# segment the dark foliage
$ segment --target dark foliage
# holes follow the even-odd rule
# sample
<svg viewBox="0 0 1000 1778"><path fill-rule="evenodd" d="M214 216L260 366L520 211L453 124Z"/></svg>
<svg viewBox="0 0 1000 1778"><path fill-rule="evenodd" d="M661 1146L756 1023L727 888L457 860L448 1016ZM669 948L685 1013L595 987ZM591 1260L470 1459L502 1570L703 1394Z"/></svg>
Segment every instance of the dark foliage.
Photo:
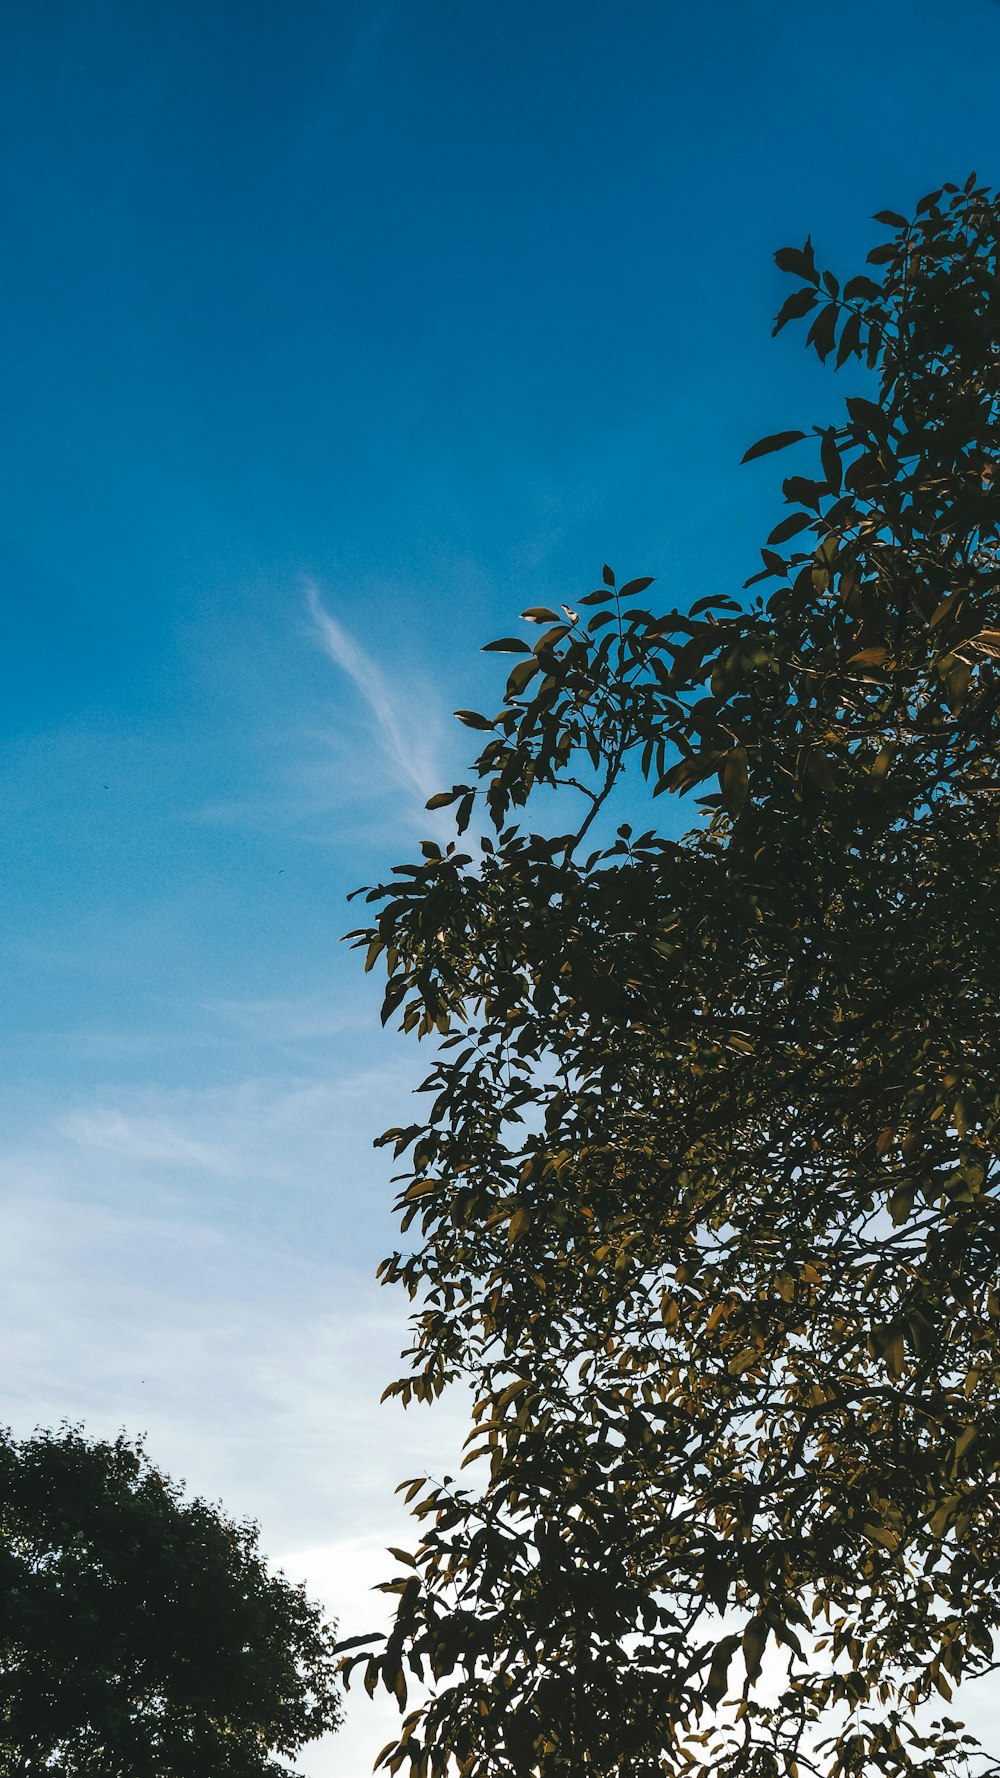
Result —
<svg viewBox="0 0 1000 1778"><path fill-rule="evenodd" d="M62 1774L76 1778L273 1778L289 1769L273 1755L289 1755L339 1721L332 1631L300 1589L269 1573L257 1551L256 1526L232 1522L202 1500L184 1501L178 1488L148 1462L140 1445L89 1441L75 1428L18 1441L0 1435L0 1767L7 1778Z"/></svg>
<svg viewBox="0 0 1000 1778"><path fill-rule="evenodd" d="M387 967L385 1015L437 1043L422 1120L383 1137L405 1161L399 1206L422 1242L382 1268L416 1300L411 1368L392 1390L426 1401L459 1375L477 1385L469 1485L408 1483L421 1537L399 1580L395 1630L344 1658L405 1701L407 1671L433 1686L382 1758L390 1770L484 1778L652 1778L652 1774L941 1773L967 1749L952 1717L918 1733L911 1712L991 1667L1000 1614L1000 1221L996 1194L1000 1116L1000 564L1000 203L972 180L927 196L913 220L883 212L888 238L846 284L816 266L811 244L776 255L796 284L774 328L800 320L820 358L868 369L836 424L774 434L746 457L788 448L804 459L783 483L788 512L770 532L752 596L698 598L684 614L650 604L648 579L604 582L571 607L525 613L544 633L492 645L517 655L498 715L458 714L483 740L475 780L431 801L454 806L463 833L484 809L495 836L424 853L369 894L375 924L353 937ZM697 792L702 817L680 843L657 829L658 796ZM649 794L645 832L610 815L627 772L629 813ZM546 835L527 825L543 791Z"/></svg>

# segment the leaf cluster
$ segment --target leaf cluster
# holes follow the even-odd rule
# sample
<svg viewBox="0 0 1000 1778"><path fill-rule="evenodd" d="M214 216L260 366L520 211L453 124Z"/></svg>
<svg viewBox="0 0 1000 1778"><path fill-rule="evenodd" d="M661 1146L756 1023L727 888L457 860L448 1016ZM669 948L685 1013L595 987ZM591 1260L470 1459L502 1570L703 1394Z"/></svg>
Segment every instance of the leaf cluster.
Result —
<svg viewBox="0 0 1000 1778"><path fill-rule="evenodd" d="M436 846L368 892L372 923L350 936L387 973L383 1015L436 1045L419 1121L383 1136L401 1162L399 1213L419 1243L381 1267L415 1302L409 1368L388 1393L428 1401L460 1375L476 1384L468 1484L406 1483L420 1529L385 1646L365 1638L343 1661L407 1703L407 1673L431 1688L380 1758L389 1771L474 1778L645 1778L651 1774L944 1773L968 1750L952 1718L918 1734L915 1707L990 1669L1000 1617L1000 1222L996 1194L1000 1121L1000 748L1000 496L1000 203L973 179L928 195L912 220L883 212L890 237L843 287L807 246L775 256L797 283L774 328L809 318L807 344L840 367L862 360L869 380L833 424L773 434L746 457L809 444L811 474L791 473L750 594L699 598L683 613L650 602L646 578L619 586L612 570L574 606L523 614L541 635L490 644L516 657L497 714L458 713L483 739L473 779L434 799L479 839ZM680 842L657 824L662 801L695 792L699 816ZM649 827L615 821L614 803L627 781L630 808L646 792ZM526 812L544 790L565 830L534 832Z"/></svg>

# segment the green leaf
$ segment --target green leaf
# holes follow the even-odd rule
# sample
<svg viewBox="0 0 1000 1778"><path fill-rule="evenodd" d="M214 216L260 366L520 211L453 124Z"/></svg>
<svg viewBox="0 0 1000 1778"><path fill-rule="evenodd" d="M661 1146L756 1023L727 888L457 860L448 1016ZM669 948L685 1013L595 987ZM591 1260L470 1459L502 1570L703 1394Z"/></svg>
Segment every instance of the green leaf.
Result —
<svg viewBox="0 0 1000 1778"><path fill-rule="evenodd" d="M710 1707L714 1708L726 1694L728 1681L728 1674L732 1656L740 1645L741 1639L739 1635L729 1635L715 1646L705 1690L705 1698Z"/></svg>
<svg viewBox="0 0 1000 1778"><path fill-rule="evenodd" d="M748 449L740 462L746 463L764 455L783 449L806 438L806 434L800 430L789 430L772 435L760 440Z"/></svg>
<svg viewBox="0 0 1000 1778"><path fill-rule="evenodd" d="M969 663L951 654L939 663L938 670L945 687L947 701L952 714L957 716L962 712L972 677L972 668Z"/></svg>
<svg viewBox="0 0 1000 1778"><path fill-rule="evenodd" d="M483 646L482 652L496 652L520 654L530 653L530 645L522 639L513 637L508 637L493 641Z"/></svg>
<svg viewBox="0 0 1000 1778"><path fill-rule="evenodd" d="M814 522L809 514L798 512L791 515L776 525L769 535L767 541L771 545L784 543Z"/></svg>
<svg viewBox="0 0 1000 1778"><path fill-rule="evenodd" d="M531 1386L531 1378L518 1378L502 1390L496 1401L496 1411L500 1414L504 1413L507 1407L525 1390ZM517 1236L513 1236L512 1241L517 1239Z"/></svg>
<svg viewBox="0 0 1000 1778"><path fill-rule="evenodd" d="M531 651L537 656L550 650L570 632L570 626L564 623L560 623L543 633Z"/></svg>
<svg viewBox="0 0 1000 1778"><path fill-rule="evenodd" d="M887 428L886 415L878 405L862 397L848 397L846 404L850 417L856 428L863 436L872 435L880 439L886 435Z"/></svg>
<svg viewBox="0 0 1000 1778"><path fill-rule="evenodd" d="M978 1429L975 1423L969 1423L963 1429L956 1440L952 1451L951 1464L953 1472L957 1470L977 1439Z"/></svg>
<svg viewBox="0 0 1000 1778"><path fill-rule="evenodd" d="M526 1233L531 1223L531 1215L529 1209L522 1205L515 1211L510 1220L508 1228L508 1242L512 1247Z"/></svg>
<svg viewBox="0 0 1000 1778"><path fill-rule="evenodd" d="M903 1330L898 1326L888 1330L882 1342L882 1356L891 1377L896 1381L902 1375L905 1361L905 1346Z"/></svg>
<svg viewBox="0 0 1000 1778"><path fill-rule="evenodd" d="M828 428L822 435L820 450L822 466L829 488L834 494L839 493L842 483L842 466L833 428Z"/></svg>
<svg viewBox="0 0 1000 1778"><path fill-rule="evenodd" d="M689 616L693 617L714 609L720 609L737 612L743 609L739 602L725 595L715 594L709 594L698 599L690 606Z"/></svg>
<svg viewBox="0 0 1000 1778"><path fill-rule="evenodd" d="M897 1188L889 1197L888 1204L890 1213L894 1226L900 1227L908 1220L912 1210L915 1197L915 1185L911 1182L906 1182Z"/></svg>
<svg viewBox="0 0 1000 1778"><path fill-rule="evenodd" d="M878 299L882 293L879 285L866 276L860 275L850 279L844 287L843 296L846 301L854 301L859 298L872 299Z"/></svg>
<svg viewBox="0 0 1000 1778"><path fill-rule="evenodd" d="M851 355L861 357L861 341L862 319L859 313L853 313L847 318L842 330L836 358L836 367L840 369Z"/></svg>
<svg viewBox="0 0 1000 1778"><path fill-rule="evenodd" d="M900 1540L898 1534L883 1526L869 1523L864 1526L864 1533L869 1540L889 1553L895 1554L899 1547Z"/></svg>
<svg viewBox="0 0 1000 1778"><path fill-rule="evenodd" d="M727 1369L730 1375L736 1377L743 1375L753 1366L757 1363L760 1355L755 1346L741 1351L728 1362Z"/></svg>
<svg viewBox="0 0 1000 1778"><path fill-rule="evenodd" d="M821 360L825 361L835 343L835 332L839 311L836 303L830 303L820 310L809 330L807 337L807 345L813 345Z"/></svg>
<svg viewBox="0 0 1000 1778"><path fill-rule="evenodd" d="M762 1661L768 1637L768 1625L760 1615L749 1620L742 1638L742 1646L748 1679L753 1683L759 1679L762 1667Z"/></svg>
<svg viewBox="0 0 1000 1778"><path fill-rule="evenodd" d="M784 480L782 485L784 494L789 501L798 502L814 507L818 512L821 501L826 491L826 484L798 476L792 476Z"/></svg>
<svg viewBox="0 0 1000 1778"><path fill-rule="evenodd" d="M931 1515L929 1521L930 1530L935 1538L940 1538L944 1536L964 1502L964 1497L960 1494L955 1494L950 1496L938 1505Z"/></svg>
<svg viewBox="0 0 1000 1778"><path fill-rule="evenodd" d="M888 650L882 645L873 646L853 652L849 657L847 664L870 667L876 667L884 665L888 658Z"/></svg>
<svg viewBox="0 0 1000 1778"><path fill-rule="evenodd" d="M952 612L962 596L961 592L957 590L945 596L937 605L929 621L929 627L933 629L938 627Z"/></svg>
<svg viewBox="0 0 1000 1778"><path fill-rule="evenodd" d="M390 979L385 991L380 1017L383 1027L405 997L409 985L406 977L398 976Z"/></svg>
<svg viewBox="0 0 1000 1778"><path fill-rule="evenodd" d="M748 794L748 771L746 750L741 746L737 746L729 755L723 769L721 787L726 810L733 819L741 813L746 803Z"/></svg>
<svg viewBox="0 0 1000 1778"><path fill-rule="evenodd" d="M539 670L539 661L533 656L518 664L512 671L508 678L506 688L506 694L508 698L519 696L526 688L531 679Z"/></svg>
<svg viewBox="0 0 1000 1778"><path fill-rule="evenodd" d="M780 270L808 280L817 285L819 281L819 275L815 265L811 241L807 238L804 248L800 249L789 247L778 249L774 255L775 263Z"/></svg>
<svg viewBox="0 0 1000 1778"><path fill-rule="evenodd" d="M817 291L807 285L789 295L778 312L772 330L773 338L790 322L800 318L810 311L818 300Z"/></svg>

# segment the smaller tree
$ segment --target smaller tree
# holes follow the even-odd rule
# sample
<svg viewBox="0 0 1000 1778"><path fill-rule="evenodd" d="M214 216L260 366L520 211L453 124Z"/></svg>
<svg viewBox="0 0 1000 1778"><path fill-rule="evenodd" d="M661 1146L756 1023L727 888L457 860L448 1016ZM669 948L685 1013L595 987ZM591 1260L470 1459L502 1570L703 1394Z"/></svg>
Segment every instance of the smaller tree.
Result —
<svg viewBox="0 0 1000 1778"><path fill-rule="evenodd" d="M66 1426L19 1441L0 1431L0 1767L9 1778L61 1774L82 1778L274 1778L290 1769L278 1760L339 1724L341 1711L334 1689L333 1629L301 1588L268 1571L257 1549L257 1525L232 1521L201 1499L185 1500L180 1487L150 1463L142 1445L120 1435L113 1443L87 1440L79 1428Z"/></svg>

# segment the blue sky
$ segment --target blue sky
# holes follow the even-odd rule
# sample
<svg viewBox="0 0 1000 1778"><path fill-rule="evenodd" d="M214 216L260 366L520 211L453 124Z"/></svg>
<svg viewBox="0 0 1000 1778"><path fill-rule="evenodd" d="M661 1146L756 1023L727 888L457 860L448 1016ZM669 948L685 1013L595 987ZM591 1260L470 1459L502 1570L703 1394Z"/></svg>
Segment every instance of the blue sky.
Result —
<svg viewBox="0 0 1000 1778"><path fill-rule="evenodd" d="M400 1310L370 1279L394 1237L386 1172L369 1139L402 1108L417 1062L378 1029L374 996L338 939L353 920L345 894L415 849L426 793L458 774L469 751L451 710L492 700L500 671L477 647L514 627L521 607L585 592L603 563L655 576L670 603L740 587L777 512L779 473L768 460L740 470L741 451L763 432L828 418L840 391L791 335L768 338L783 287L771 251L812 231L822 261L858 270L880 206L904 208L943 178L998 180L997 0L747 0L477 3L473 0L146 0L9 0L0 22L5 99L0 126L5 265L0 294L5 421L0 438L0 570L4 592L0 1074L5 1416L17 1427L81 1415L95 1431L148 1428L152 1454L201 1489L261 1518L266 1546L326 1593L348 1631L399 1523L391 1485L455 1448L462 1403L422 1418L375 1406L401 1341ZM357 1778L388 1733L363 1698L343 1736L302 1763L323 1778Z"/></svg>

